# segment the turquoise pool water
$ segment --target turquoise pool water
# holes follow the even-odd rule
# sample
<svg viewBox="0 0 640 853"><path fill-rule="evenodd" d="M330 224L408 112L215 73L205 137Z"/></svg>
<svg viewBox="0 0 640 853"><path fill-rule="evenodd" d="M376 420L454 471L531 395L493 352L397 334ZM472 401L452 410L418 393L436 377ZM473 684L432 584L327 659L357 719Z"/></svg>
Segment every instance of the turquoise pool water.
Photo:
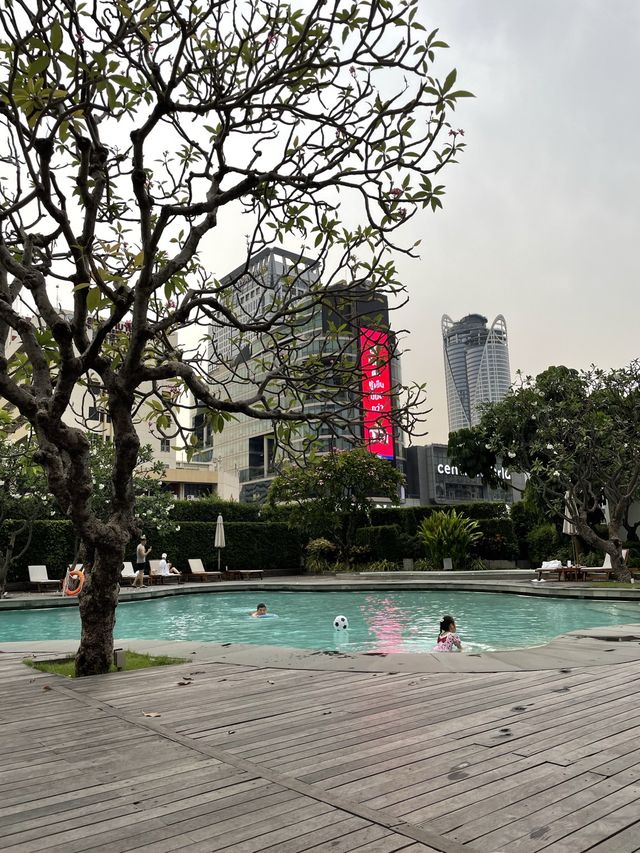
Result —
<svg viewBox="0 0 640 853"><path fill-rule="evenodd" d="M418 652L431 650L437 636L439 620L445 612L454 615L466 651L506 649L541 644L566 631L612 624L640 622L640 602L610 602L456 591L403 591L216 593L183 595L121 603L117 611L116 638L131 638L208 641L219 643L245 643L278 645L311 649L332 649L345 651ZM79 639L80 629L77 608L52 608L44 610L0 612L0 642L39 640ZM253 619L249 615L259 601L266 602L270 612L278 614L278 619ZM339 632L332 629L335 615L346 615L350 624L350 630Z"/></svg>

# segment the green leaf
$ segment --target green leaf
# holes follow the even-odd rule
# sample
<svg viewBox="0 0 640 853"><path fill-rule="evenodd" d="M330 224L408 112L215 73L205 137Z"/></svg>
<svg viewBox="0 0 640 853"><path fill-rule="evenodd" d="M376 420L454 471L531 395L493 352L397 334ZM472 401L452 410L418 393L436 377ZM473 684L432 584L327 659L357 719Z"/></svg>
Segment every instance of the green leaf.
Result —
<svg viewBox="0 0 640 853"><path fill-rule="evenodd" d="M51 28L51 46L52 50L57 52L60 48L62 44L63 40L63 32L59 22L55 20Z"/></svg>
<svg viewBox="0 0 640 853"><path fill-rule="evenodd" d="M86 299L87 308L90 312L96 310L100 304L101 296L100 290L96 287L91 287L87 295L87 301Z"/></svg>
<svg viewBox="0 0 640 853"><path fill-rule="evenodd" d="M42 72L48 67L49 63L49 57L46 55L44 55L39 57L29 64L27 68L27 72L29 76L34 76Z"/></svg>
<svg viewBox="0 0 640 853"><path fill-rule="evenodd" d="M454 68L447 76L444 82L442 89L443 94L449 91L455 82L457 77L457 70Z"/></svg>

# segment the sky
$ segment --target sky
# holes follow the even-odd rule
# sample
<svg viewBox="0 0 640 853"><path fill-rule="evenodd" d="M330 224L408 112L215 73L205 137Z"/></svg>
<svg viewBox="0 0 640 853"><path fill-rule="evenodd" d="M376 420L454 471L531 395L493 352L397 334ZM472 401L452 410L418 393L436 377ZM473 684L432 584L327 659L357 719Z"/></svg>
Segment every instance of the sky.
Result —
<svg viewBox="0 0 640 853"><path fill-rule="evenodd" d="M408 331L402 365L404 382L426 383L431 412L425 425L429 433L414 442L447 441L448 427L440 324L443 313L456 320L469 313L480 313L490 320L503 313L508 327L511 368L534 376L550 365L619 367L639 356L636 331L640 313L639 266L640 185L638 67L640 63L640 1L629 0L420 0L420 19L430 30L436 27L451 49L440 52L434 71L441 80L453 66L459 71L456 87L471 90L477 97L461 100L451 123L464 129L467 146L459 164L445 169L441 177L446 187L443 212L422 211L406 225L405 243L421 240L419 259L396 258L410 298L409 305L393 315L392 327ZM224 275L244 260L247 218L232 213L202 248L205 261L216 276Z"/></svg>
<svg viewBox="0 0 640 853"><path fill-rule="evenodd" d="M453 124L463 128L468 148L457 165L443 175L447 190L443 212L422 215L409 226L422 241L419 260L398 259L409 292L410 304L395 315L394 324L411 332L403 362L403 380L427 383L430 412L426 425L430 435L414 442L446 441L448 431L440 320L444 312L456 320L469 313L506 317L512 371L535 375L554 363L583 369L593 363L604 368L622 366L638 356L637 330L640 313L640 254L637 249L640 221L639 101L637 83L640 48L640 4L635 0L528 0L422 0L421 19L450 45L438 65L438 77L446 64L459 70L456 86L471 90L477 98L460 101Z"/></svg>

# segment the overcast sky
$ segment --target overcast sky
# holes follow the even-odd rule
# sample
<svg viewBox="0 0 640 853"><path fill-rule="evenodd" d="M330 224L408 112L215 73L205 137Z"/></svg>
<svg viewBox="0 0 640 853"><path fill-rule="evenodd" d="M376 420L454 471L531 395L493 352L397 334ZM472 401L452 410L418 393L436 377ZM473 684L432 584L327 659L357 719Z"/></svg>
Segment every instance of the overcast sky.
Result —
<svg viewBox="0 0 640 853"><path fill-rule="evenodd" d="M458 69L458 85L474 92L477 99L461 101L454 124L463 128L468 146L460 165L447 171L445 211L421 217L414 227L423 240L420 260L399 263L410 291L411 305L396 315L395 324L411 330L410 353L403 358L404 380L427 381L432 412L428 420L429 437L415 442L446 441L448 431L440 322L443 312L455 319L476 311L491 319L501 312L507 320L512 372L538 373L550 365L618 367L639 356L637 343L640 318L638 227L640 222L640 183L638 67L640 63L640 3L635 0L424 0L421 5L423 23L438 28L451 47L442 58Z"/></svg>

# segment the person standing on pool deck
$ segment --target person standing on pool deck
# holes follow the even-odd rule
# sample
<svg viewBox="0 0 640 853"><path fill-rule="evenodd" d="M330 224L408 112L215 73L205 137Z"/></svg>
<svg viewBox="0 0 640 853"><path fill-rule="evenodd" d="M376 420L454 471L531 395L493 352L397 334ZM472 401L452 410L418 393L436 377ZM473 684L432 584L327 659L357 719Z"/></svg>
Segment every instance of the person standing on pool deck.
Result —
<svg viewBox="0 0 640 853"><path fill-rule="evenodd" d="M440 631L437 642L431 651L438 652L449 652L453 651L455 646L458 650L462 650L461 640L456 632L455 620L450 615L444 615L440 623Z"/></svg>
<svg viewBox="0 0 640 853"><path fill-rule="evenodd" d="M148 566L148 556L151 551L151 547L146 548L146 536L142 535L136 550L136 569L137 573L132 585L134 587L144 587L144 578L145 572Z"/></svg>

